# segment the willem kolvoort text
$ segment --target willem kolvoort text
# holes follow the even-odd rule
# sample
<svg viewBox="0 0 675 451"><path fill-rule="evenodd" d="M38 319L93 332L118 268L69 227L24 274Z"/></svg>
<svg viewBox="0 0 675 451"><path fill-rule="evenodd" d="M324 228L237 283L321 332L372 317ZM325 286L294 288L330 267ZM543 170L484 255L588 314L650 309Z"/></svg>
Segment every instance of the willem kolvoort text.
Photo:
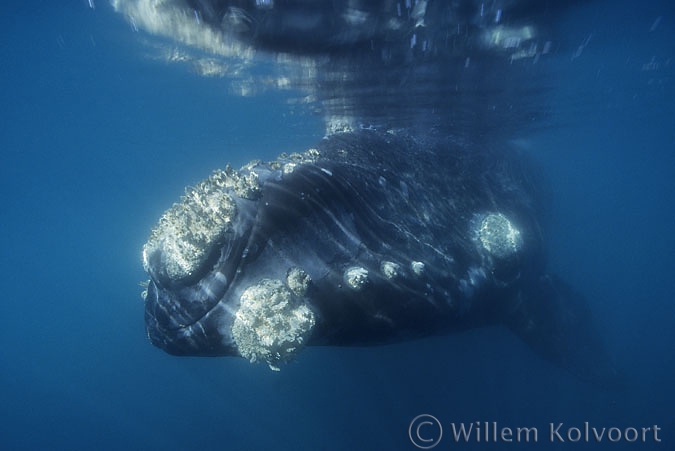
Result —
<svg viewBox="0 0 675 451"><path fill-rule="evenodd" d="M645 427L628 427L624 428L614 427L596 427L590 426L589 422L584 422L582 426L567 426L563 423L549 423L545 437L541 436L538 427L499 427L497 422L474 422L470 423L450 423L453 438L455 442L537 442L541 440L558 443L563 442L618 442L622 441L629 442L661 442L659 435L661 428L656 425Z"/></svg>

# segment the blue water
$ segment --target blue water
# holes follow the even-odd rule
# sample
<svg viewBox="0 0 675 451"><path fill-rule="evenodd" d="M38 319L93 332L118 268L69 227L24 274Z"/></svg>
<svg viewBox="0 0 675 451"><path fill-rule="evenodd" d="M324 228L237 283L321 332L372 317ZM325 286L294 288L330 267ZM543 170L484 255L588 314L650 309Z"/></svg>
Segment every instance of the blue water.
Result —
<svg viewBox="0 0 675 451"><path fill-rule="evenodd" d="M555 194L548 240L551 268L588 297L598 325L627 380L625 387L613 391L586 384L540 359L506 330L490 329L378 348L310 348L279 373L235 358L176 358L152 347L144 336L140 251L152 225L187 185L202 179L215 168L306 148L323 135L320 118L286 103L284 93L270 92L245 98L229 95L219 79L207 79L144 57L136 34L100 0L92 10L85 2L25 2L0 7L0 196L0 271L4 291L0 307L0 449L200 449L204 450L311 449L413 449L407 429L414 416L431 413L441 421L445 436L435 449L544 449L675 450L675 146L675 10L668 1L605 3L586 6L565 20L580 43L593 35L584 52L561 70L550 102L561 106L556 121L565 125L528 134L519 143L538 160ZM570 427L660 427L660 442L612 443L548 443L549 422ZM538 427L539 443L452 443L451 423L498 422L499 427Z"/></svg>

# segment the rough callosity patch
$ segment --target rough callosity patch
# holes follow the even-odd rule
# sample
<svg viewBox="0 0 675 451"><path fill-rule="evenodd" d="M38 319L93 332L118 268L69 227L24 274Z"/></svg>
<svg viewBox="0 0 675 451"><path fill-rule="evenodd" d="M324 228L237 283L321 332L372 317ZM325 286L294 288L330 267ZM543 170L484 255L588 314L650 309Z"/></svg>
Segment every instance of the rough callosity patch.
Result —
<svg viewBox="0 0 675 451"><path fill-rule="evenodd" d="M220 187L232 189L236 195L245 199L254 200L260 197L261 191L261 184L257 173L253 169L261 163L258 161L253 161L244 166L239 171L235 171L228 164L224 170L217 170L207 179L212 183Z"/></svg>
<svg viewBox="0 0 675 451"><path fill-rule="evenodd" d="M352 288L356 290L362 290L368 283L368 270L362 267L350 267L345 271L344 275L344 279L347 285Z"/></svg>
<svg viewBox="0 0 675 451"><path fill-rule="evenodd" d="M232 330L232 334L240 354L252 362L259 361L264 361L274 370L278 370L278 364L291 361L303 347L315 323L315 317L313 312L279 280L263 279L258 283L246 289L242 294L240 300L240 307L236 313Z"/></svg>
<svg viewBox="0 0 675 451"><path fill-rule="evenodd" d="M311 148L302 153L303 159L307 162L313 162L317 161L320 156L320 152L316 149L315 148Z"/></svg>
<svg viewBox="0 0 675 451"><path fill-rule="evenodd" d="M316 148L311 148L302 153L295 152L290 154L282 153L277 160L270 163L271 168L281 167L283 174L291 174L300 165L314 163L320 158L320 153Z"/></svg>
<svg viewBox="0 0 675 451"><path fill-rule="evenodd" d="M291 162L290 162L283 165L283 173L285 174L289 174L293 173L293 172L297 166L297 163Z"/></svg>
<svg viewBox="0 0 675 451"><path fill-rule="evenodd" d="M160 251L162 258L158 260L163 266L163 270L170 279L176 280L189 276L203 263L215 242L230 228L237 214L236 204L227 191L227 184L223 180L222 171L216 171L213 175L193 188L189 188L179 202L175 204L163 214L143 249L143 261L145 270L149 272L151 256Z"/></svg>
<svg viewBox="0 0 675 451"><path fill-rule="evenodd" d="M380 268L382 272L387 279L392 279L398 277L400 274L400 265L394 262L388 261L382 261Z"/></svg>
<svg viewBox="0 0 675 451"><path fill-rule="evenodd" d="M413 273L417 276L420 276L424 273L425 269L425 264L422 262L417 261L413 261L412 263L411 261L411 269Z"/></svg>
<svg viewBox="0 0 675 451"><path fill-rule="evenodd" d="M522 246L522 238L519 230L515 228L511 222L502 213L490 213L485 216L480 223L478 234L479 241L485 250L495 257L504 259L516 254Z"/></svg>
<svg viewBox="0 0 675 451"><path fill-rule="evenodd" d="M231 195L233 194L243 199L254 200L261 196L261 183L256 169L261 163L257 161L253 161L236 172L229 165L223 170L217 170L195 187L187 189L181 200L164 213L144 247L143 254L144 268L149 270L151 256L157 252L162 252L161 265L170 279L176 280L189 276L204 262L214 243L230 229L237 213L236 204Z"/></svg>
<svg viewBox="0 0 675 451"><path fill-rule="evenodd" d="M287 274L286 281L287 285L291 291L295 294L299 296L304 296L306 293L310 283L311 283L311 278L305 271L300 268L296 267L292 267Z"/></svg>

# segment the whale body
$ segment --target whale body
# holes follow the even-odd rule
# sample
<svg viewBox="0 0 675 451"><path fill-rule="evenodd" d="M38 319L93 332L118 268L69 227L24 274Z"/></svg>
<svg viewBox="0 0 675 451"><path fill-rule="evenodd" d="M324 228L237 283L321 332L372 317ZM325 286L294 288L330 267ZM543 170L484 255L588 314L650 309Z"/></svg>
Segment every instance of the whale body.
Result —
<svg viewBox="0 0 675 451"><path fill-rule="evenodd" d="M167 62L189 62L197 73L208 76L230 75L244 94L269 85L297 89L323 114L327 136L311 148L267 162L254 161L237 170L228 167L212 172L163 214L143 249L143 265L149 277L144 297L147 334L153 344L173 355L238 356L276 368L297 358L305 346L361 346L386 344L487 326L501 326L510 329L540 355L584 379L604 382L617 376L592 320L587 300L546 269L544 221L549 202L543 182L527 156L506 144L528 126L547 118L552 65L566 48L565 32L556 31L556 24L575 1L482 0L358 0L323 2L259 0L112 0L113 7L128 18L131 25L200 50L194 55L175 46L165 52ZM263 60L258 54L273 58L273 74L262 76L246 69Z"/></svg>
<svg viewBox="0 0 675 451"><path fill-rule="evenodd" d="M144 301L147 330L151 343L174 355L242 356L252 361L262 361L275 368L294 359L305 345L376 345L492 325L505 325L546 358L590 379L610 369L601 343L596 334L584 299L545 270L540 219L542 206L534 170L525 157L514 150L459 147L441 138L418 139L403 132L363 130L331 135L303 153L280 156L275 162L254 162L236 171L228 167L186 191L185 196L162 217L144 248L144 266L151 278Z"/></svg>

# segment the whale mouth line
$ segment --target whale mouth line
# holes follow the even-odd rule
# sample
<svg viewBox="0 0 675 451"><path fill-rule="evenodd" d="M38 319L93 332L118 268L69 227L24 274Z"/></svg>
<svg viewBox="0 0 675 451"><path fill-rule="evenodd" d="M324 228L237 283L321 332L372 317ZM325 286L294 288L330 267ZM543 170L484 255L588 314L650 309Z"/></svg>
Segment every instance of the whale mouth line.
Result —
<svg viewBox="0 0 675 451"><path fill-rule="evenodd" d="M183 329L189 329L202 321L217 308L220 303L227 298L232 286L234 282L234 276L240 268L240 263L242 259L242 254L240 251L234 260L232 255L225 259L221 265L219 261L212 265L205 265L199 272L192 275L191 279L198 278L197 282L190 285L196 290L200 290L206 293L207 299L211 300L210 305L201 315L192 317L192 320L173 327L167 327L166 330L175 331ZM206 276L222 274L226 281L224 281L221 292L217 293L213 293L212 291L204 281ZM228 271L223 271L222 266L228 266ZM179 299L179 303L184 302ZM219 256L218 260L223 258ZM221 269L216 268L221 267Z"/></svg>
<svg viewBox="0 0 675 451"><path fill-rule="evenodd" d="M243 271L253 243L258 203L241 197L229 186L214 182L212 176L195 188L188 189L185 196L163 215L144 247L143 254L144 265L150 277L146 296L146 320L155 333L166 337L182 333L187 334L195 328L203 328L203 322L220 306L230 302L233 288L237 286L237 275Z"/></svg>

